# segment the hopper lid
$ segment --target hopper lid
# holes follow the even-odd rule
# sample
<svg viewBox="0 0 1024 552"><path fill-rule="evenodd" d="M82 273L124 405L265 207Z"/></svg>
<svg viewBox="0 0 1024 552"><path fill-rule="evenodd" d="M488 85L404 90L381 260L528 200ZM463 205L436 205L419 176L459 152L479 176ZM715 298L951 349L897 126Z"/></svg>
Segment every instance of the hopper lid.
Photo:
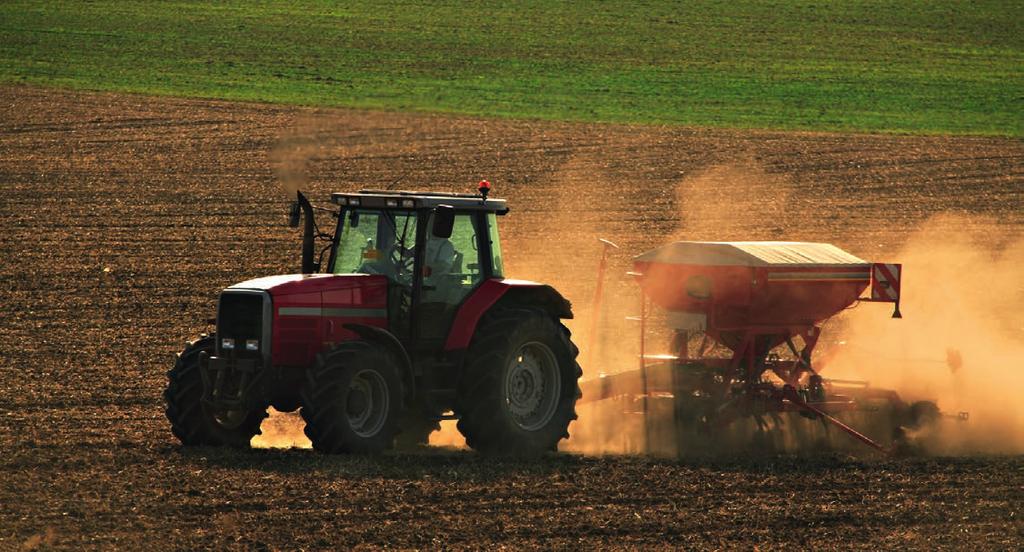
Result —
<svg viewBox="0 0 1024 552"><path fill-rule="evenodd" d="M824 243L767 241L715 242L678 241L649 251L634 258L635 262L710 266L799 267L869 265L866 261L830 244Z"/></svg>

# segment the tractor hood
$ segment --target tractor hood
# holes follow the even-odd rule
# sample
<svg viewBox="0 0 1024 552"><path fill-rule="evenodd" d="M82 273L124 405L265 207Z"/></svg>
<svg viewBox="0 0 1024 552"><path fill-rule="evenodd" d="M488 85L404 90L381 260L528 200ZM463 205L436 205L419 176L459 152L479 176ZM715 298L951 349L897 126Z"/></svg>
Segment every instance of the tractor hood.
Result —
<svg viewBox="0 0 1024 552"><path fill-rule="evenodd" d="M218 315L218 335L238 334L232 326L245 316L233 316L232 311L224 308L226 298L232 298L233 304L241 304L236 298L257 295L262 295L263 313L260 325L263 332L261 342L271 342L269 363L280 366L309 366L314 362L316 354L332 344L358 338L349 325L388 327L388 279L381 275L349 274L342 275L322 274L292 274L258 278L238 283L224 290Z"/></svg>
<svg viewBox="0 0 1024 552"><path fill-rule="evenodd" d="M244 281L233 285L227 288L233 290L255 290L266 291L273 296L289 295L303 293L313 293L352 288L360 288L369 285L374 281L384 279L380 276L363 274L347 274L343 275L323 274L290 274L264 277Z"/></svg>

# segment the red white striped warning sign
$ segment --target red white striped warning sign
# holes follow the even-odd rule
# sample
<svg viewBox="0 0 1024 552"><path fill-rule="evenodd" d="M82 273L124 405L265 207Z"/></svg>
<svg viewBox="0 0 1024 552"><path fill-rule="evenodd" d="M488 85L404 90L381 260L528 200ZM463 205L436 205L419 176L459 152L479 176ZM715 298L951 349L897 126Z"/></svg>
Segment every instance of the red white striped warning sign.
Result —
<svg viewBox="0 0 1024 552"><path fill-rule="evenodd" d="M872 265L872 273L871 286L872 292L871 299L877 301L890 301L894 302L899 300L900 292L901 264L892 264L876 263Z"/></svg>

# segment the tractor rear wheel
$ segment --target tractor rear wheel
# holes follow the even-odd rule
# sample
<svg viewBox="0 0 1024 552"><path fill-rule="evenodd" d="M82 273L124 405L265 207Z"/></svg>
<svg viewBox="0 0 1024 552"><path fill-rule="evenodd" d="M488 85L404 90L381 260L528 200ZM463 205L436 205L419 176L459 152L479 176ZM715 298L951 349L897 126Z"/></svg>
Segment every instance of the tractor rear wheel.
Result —
<svg viewBox="0 0 1024 552"><path fill-rule="evenodd" d="M305 433L317 451L325 453L376 453L392 447L397 430L397 424L402 408L403 393L398 364L392 354L368 342L352 341L342 343L329 351L318 355L315 364L307 371L307 379L302 394L302 406L300 413L306 424Z"/></svg>
<svg viewBox="0 0 1024 552"><path fill-rule="evenodd" d="M469 446L479 451L532 455L555 450L560 439L569 438L568 425L577 418L574 405L581 394L578 384L582 371L576 360L578 349L571 341L568 329L542 310L529 308L504 308L491 311L480 323L467 352L466 365L457 391L456 411L459 415L458 429L464 435Z"/></svg>
<svg viewBox="0 0 1024 552"><path fill-rule="evenodd" d="M215 334L189 343L182 353L178 354L175 365L167 374L169 382L164 394L167 405L165 413L172 426L172 433L186 446L210 445L217 446L248 447L252 438L259 433L262 420L267 417L266 408L243 411L219 411L203 403L203 384L199 363L200 352L213 353L216 340Z"/></svg>

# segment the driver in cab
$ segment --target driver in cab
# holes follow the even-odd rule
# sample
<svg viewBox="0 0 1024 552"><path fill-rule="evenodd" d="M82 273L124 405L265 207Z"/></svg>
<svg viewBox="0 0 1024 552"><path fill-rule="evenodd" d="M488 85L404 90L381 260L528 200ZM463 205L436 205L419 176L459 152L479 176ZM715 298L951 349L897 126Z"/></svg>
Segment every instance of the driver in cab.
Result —
<svg viewBox="0 0 1024 552"><path fill-rule="evenodd" d="M447 277L453 270L457 253L451 241L446 238L442 238L429 234L426 242L423 273L424 302L447 302L448 290L451 280Z"/></svg>
<svg viewBox="0 0 1024 552"><path fill-rule="evenodd" d="M428 302L446 302L450 281L447 277L453 270L458 253L449 239L428 234L425 246L423 272L424 300ZM364 263L359 272L385 275L392 279L408 285L411 275L409 271L413 261L414 249L394 244L384 253L374 247L371 239L363 250Z"/></svg>

